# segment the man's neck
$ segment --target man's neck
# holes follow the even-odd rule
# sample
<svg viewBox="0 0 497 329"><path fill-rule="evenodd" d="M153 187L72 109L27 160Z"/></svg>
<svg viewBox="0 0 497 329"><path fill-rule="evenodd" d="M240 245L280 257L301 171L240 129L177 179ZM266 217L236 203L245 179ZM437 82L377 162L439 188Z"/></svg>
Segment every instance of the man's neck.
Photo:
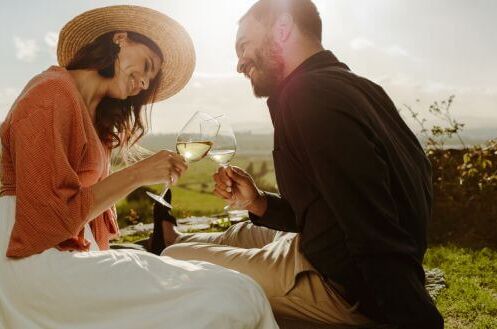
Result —
<svg viewBox="0 0 497 329"><path fill-rule="evenodd" d="M289 75L306 60L314 55L319 52L323 51L324 49L321 44L309 44L307 45L296 45L287 50L285 55L285 60L284 79Z"/></svg>

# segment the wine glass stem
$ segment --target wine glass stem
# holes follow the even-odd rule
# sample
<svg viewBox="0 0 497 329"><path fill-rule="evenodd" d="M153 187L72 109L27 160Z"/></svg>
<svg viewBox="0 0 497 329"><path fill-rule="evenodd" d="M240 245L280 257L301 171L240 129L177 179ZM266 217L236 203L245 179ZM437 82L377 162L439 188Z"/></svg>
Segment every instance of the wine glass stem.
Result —
<svg viewBox="0 0 497 329"><path fill-rule="evenodd" d="M169 186L166 182L166 184L164 184L165 188L163 192L162 192L160 196L163 200L164 199L166 194L167 194L168 189L169 191Z"/></svg>
<svg viewBox="0 0 497 329"><path fill-rule="evenodd" d="M164 190L161 194L160 196L163 200L164 199L166 194L167 194L167 192L169 189L169 184L167 183L164 184L165 188ZM185 159L185 160L187 163L189 162Z"/></svg>

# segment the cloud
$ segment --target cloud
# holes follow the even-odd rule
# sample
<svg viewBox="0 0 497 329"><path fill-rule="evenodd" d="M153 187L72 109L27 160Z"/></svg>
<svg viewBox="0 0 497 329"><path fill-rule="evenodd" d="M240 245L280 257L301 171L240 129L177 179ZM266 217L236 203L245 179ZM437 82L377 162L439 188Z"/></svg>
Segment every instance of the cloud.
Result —
<svg viewBox="0 0 497 329"><path fill-rule="evenodd" d="M399 87L408 90L430 95L436 94L449 96L453 94L457 96L460 95L476 97L485 97L483 96L497 97L497 87L491 86L468 86L453 84L446 81L435 80L425 79L427 80L416 79L404 74L398 74L396 75L386 75L380 76L374 79L373 80L382 85L388 86Z"/></svg>
<svg viewBox="0 0 497 329"><path fill-rule="evenodd" d="M56 48L58 40L58 34L54 32L47 32L44 38L45 43L51 48L54 49Z"/></svg>
<svg viewBox="0 0 497 329"><path fill-rule="evenodd" d="M413 56L404 48L398 45L391 45L387 46L377 45L374 41L361 37L357 37L349 43L350 47L354 50L373 50L387 55L393 57L403 57L408 58L415 61L420 61Z"/></svg>
<svg viewBox="0 0 497 329"><path fill-rule="evenodd" d="M202 79L231 79L241 77L242 75L235 72L233 73L218 73L200 72L194 72L193 77L193 78Z"/></svg>
<svg viewBox="0 0 497 329"><path fill-rule="evenodd" d="M13 88L2 88L4 89L0 89L0 122L1 120L2 122L6 115L12 104L16 98L19 92L17 89Z"/></svg>
<svg viewBox="0 0 497 329"><path fill-rule="evenodd" d="M392 56L410 57L408 51L401 47L397 45L393 45L383 50L389 55Z"/></svg>
<svg viewBox="0 0 497 329"><path fill-rule="evenodd" d="M497 96L497 87L487 87L483 89L484 94L492 96Z"/></svg>
<svg viewBox="0 0 497 329"><path fill-rule="evenodd" d="M48 46L48 52L53 60L56 60L57 56L56 55L56 51L58 40L58 33L52 32L50 31L45 34L44 39L45 44Z"/></svg>
<svg viewBox="0 0 497 329"><path fill-rule="evenodd" d="M39 51L39 47L36 41L32 39L23 39L19 37L15 36L14 40L16 51L16 57L20 60L26 62L33 62L35 59Z"/></svg>
<svg viewBox="0 0 497 329"><path fill-rule="evenodd" d="M360 50L368 48L375 48L375 44L371 41L367 39L363 38L354 38L350 43L350 47L355 50Z"/></svg>

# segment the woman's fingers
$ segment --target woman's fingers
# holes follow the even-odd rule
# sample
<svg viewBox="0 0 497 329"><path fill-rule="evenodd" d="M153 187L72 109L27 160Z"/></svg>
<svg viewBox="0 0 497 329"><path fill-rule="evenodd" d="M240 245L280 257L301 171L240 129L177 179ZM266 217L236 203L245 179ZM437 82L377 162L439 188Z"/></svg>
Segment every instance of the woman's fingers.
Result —
<svg viewBox="0 0 497 329"><path fill-rule="evenodd" d="M181 175L187 170L188 166L186 162L183 157L182 157L176 153L169 151L161 151L162 158L157 160L167 162L170 171L170 175L172 179L172 183L176 182Z"/></svg>
<svg viewBox="0 0 497 329"><path fill-rule="evenodd" d="M168 183L175 185L179 179L179 178L181 175L181 173L173 168L174 169L170 170L170 180L172 180Z"/></svg>
<svg viewBox="0 0 497 329"><path fill-rule="evenodd" d="M184 159L180 156L176 154L172 154L169 160L170 160L170 163L174 165L174 166L178 168L183 172L188 168L188 165Z"/></svg>

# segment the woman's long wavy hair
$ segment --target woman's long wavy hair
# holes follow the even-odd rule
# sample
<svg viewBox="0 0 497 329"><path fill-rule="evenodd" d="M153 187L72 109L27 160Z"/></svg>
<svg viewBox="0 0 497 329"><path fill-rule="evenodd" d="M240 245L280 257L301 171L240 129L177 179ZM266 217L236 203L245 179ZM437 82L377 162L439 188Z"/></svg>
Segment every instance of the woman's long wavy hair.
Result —
<svg viewBox="0 0 497 329"><path fill-rule="evenodd" d="M131 147L144 136L148 129L147 103L152 104L155 98L155 93L161 77L160 70L156 77L150 81L149 88L134 96L131 96L124 100L115 99L106 97L101 100L96 109L95 126L102 143L111 149L120 148L125 163L131 157L141 157L135 152L131 152ZM121 31L113 31L100 36L77 52L66 68L67 70L88 69L97 70L102 77L113 78L115 73L115 63L118 58L120 47L112 41L114 34ZM163 60L163 54L157 45L146 37L138 33L127 31L127 36L131 41L147 46ZM141 149L136 143L137 151Z"/></svg>

